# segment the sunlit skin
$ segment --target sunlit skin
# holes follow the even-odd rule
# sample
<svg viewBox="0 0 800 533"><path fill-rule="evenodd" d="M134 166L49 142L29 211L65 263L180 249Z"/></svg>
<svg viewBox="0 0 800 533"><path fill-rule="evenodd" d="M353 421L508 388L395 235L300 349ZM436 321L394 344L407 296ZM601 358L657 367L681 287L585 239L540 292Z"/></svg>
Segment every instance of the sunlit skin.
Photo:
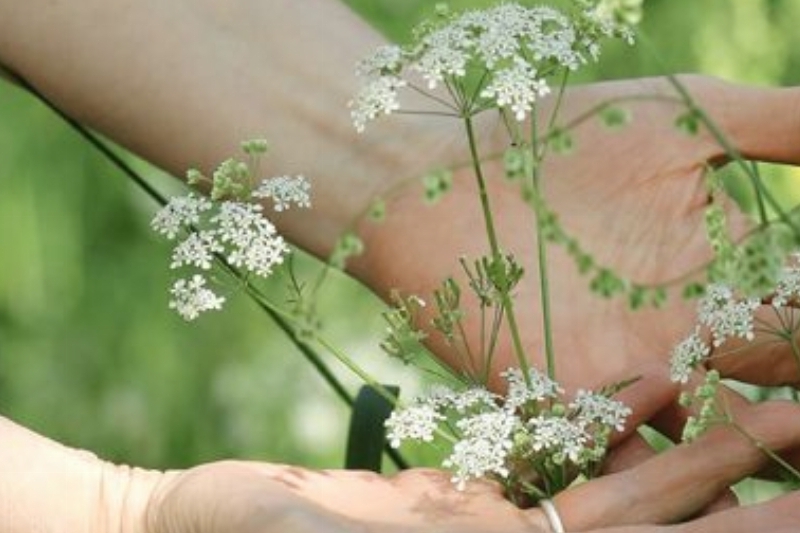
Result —
<svg viewBox="0 0 800 533"><path fill-rule="evenodd" d="M376 124L369 135L357 136L342 107L356 90L350 73L356 60L383 40L338 2L323 0L257 2L84 0L79 3L0 0L0 58L71 114L157 164L180 175L190 165L207 170L234 151L240 140L258 134L272 141L270 164L284 172L314 176L313 214L288 214L275 220L288 239L324 257L376 195L392 189L384 225L359 224L367 252L350 270L383 296L396 287L425 296L448 274L457 274L456 256L478 256L486 250L472 179L466 171L456 176L454 190L432 209L405 182L430 168L464 161L466 149L458 122L399 116ZM75 532L89 529L160 532L270 531L430 531L431 517L440 517L439 531L547 531L539 510L520 511L503 501L494 483L474 484L464 493L453 492L446 473L417 469L394 479L353 472L317 472L260 463L222 462L164 474L116 467L46 440L4 420L0 426L0 523L5 531L31 531L34 526ZM575 132L576 150L570 157L551 157L544 174L545 194L567 228L585 243L598 259L637 281L659 283L707 260L700 213L706 197L699 179L705 164L725 158L718 144L705 133L688 138L674 128L674 104L632 104L634 122L612 135L593 122ZM555 500L569 532L632 523L627 532L698 531L787 531L799 520L796 494L754 508L726 510L669 528L654 525L686 519L713 503L730 483L763 467L765 456L734 431L717 429L697 443L651 459L639 440L624 440L609 468L620 472L563 493ZM668 350L692 325L691 307L673 299L665 310L631 314L621 301L596 300L563 253L553 249L550 268L559 379L570 387L597 385L643 373L647 385L624 392L639 422L663 413L655 422L672 435L678 418L667 411L678 391L665 380ZM703 77L682 78L692 94L745 156L800 164L800 91L746 88ZM503 245L535 272L534 242L530 236L531 214L515 190L492 178L491 189ZM791 452L798 444L796 405L769 404L739 408L738 420L774 450ZM784 351L758 351L721 371L758 384L798 382L798 372ZM561 115L567 117L611 96L670 90L664 79L597 84L569 91ZM535 364L542 366L536 281L528 277L518 291L517 306L525 345ZM501 148L494 118L480 121L479 135L487 148ZM505 337L494 369L514 363ZM431 345L446 362L457 364L445 346ZM489 165L488 174L497 176L501 169ZM294 43L303 43L300 58Z"/></svg>

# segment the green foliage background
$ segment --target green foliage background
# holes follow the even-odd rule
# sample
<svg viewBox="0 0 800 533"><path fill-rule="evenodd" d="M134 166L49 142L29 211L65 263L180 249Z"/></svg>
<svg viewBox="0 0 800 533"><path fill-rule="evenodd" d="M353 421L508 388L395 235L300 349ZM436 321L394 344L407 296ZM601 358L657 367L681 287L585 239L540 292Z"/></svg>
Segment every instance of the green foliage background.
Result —
<svg viewBox="0 0 800 533"><path fill-rule="evenodd" d="M233 298L229 311L188 326L166 309L168 248L147 230L154 205L80 138L34 99L8 84L0 83L0 413L54 438L92 450L107 458L153 467L178 467L229 456L247 457L330 467L342 465L347 412L289 343L244 297ZM739 81L773 85L800 83L800 4L795 0L648 0L643 28L656 55L641 47L614 46L582 79L594 79L698 71ZM396 383L396 369L386 366L376 346L380 330L379 303L356 284L342 278L327 288L322 308L332 335L349 348L383 380ZM410 25L434 5L430 0L347 0L351 5L395 40L407 39ZM769 175L791 201L797 172L773 168ZM167 188L171 181L140 161L136 165ZM489 2L453 2L455 8ZM281 280L275 280L275 295L282 297Z"/></svg>

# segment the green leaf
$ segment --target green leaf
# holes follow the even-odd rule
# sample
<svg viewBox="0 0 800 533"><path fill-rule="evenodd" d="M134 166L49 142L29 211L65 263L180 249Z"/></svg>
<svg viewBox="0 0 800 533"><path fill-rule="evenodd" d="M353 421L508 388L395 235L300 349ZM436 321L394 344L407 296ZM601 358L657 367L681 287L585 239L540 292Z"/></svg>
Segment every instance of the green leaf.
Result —
<svg viewBox="0 0 800 533"><path fill-rule="evenodd" d="M386 217L386 201L382 198L377 198L371 205L369 209L368 216L372 221L377 222L383 222Z"/></svg>
<svg viewBox="0 0 800 533"><path fill-rule="evenodd" d="M571 153L574 149L574 141L571 135L565 130L557 129L552 131L549 143L555 153L564 155Z"/></svg>
<svg viewBox="0 0 800 533"><path fill-rule="evenodd" d="M437 203L445 194L451 190L452 186L452 174L449 170L443 169L439 169L430 172L423 177L423 183L425 192L424 195L426 202L433 204Z"/></svg>
<svg viewBox="0 0 800 533"><path fill-rule="evenodd" d="M382 396L373 386L363 385L360 390L354 402L348 435L348 439L345 462L345 468L355 470L369 470L377 473L381 472L382 457L386 442L385 422L390 415L394 407L393 402ZM395 386L383 386L384 389L396 398L399 394L399 388Z"/></svg>
<svg viewBox="0 0 800 533"><path fill-rule="evenodd" d="M620 129L631 122L632 116L631 112L627 109L616 106L609 106L604 108L600 114L600 117L604 125L610 129Z"/></svg>
<svg viewBox="0 0 800 533"><path fill-rule="evenodd" d="M676 120L675 124L682 132L690 136L695 136L699 133L700 125L699 114L694 110L690 110L680 115Z"/></svg>

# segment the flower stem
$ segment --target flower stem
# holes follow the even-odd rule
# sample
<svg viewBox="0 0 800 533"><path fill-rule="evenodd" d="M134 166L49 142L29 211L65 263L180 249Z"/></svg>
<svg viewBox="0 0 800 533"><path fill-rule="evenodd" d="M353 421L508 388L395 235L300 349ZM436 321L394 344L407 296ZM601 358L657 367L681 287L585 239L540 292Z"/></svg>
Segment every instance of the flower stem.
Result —
<svg viewBox="0 0 800 533"><path fill-rule="evenodd" d="M543 331L547 375L551 380L556 380L555 355L553 340L551 310L551 305L547 259L547 246L540 209L536 209L535 213L539 276L540 284L540 298L542 309ZM539 147L537 114L535 108L531 114L531 148L534 161L531 170L531 184L537 196L542 199L540 165L544 157L544 150L540 152ZM568 72L565 72L560 85L555 105L551 115L548 127L548 132L552 130L562 102L568 76Z"/></svg>
<svg viewBox="0 0 800 533"><path fill-rule="evenodd" d="M479 195L488 239L493 260L499 262L503 260L497 236L486 184L481 165L472 118L467 115L464 120L473 168L479 191ZM529 371L530 366L523 347L516 318L512 299L507 288L500 292L501 301L507 317L515 354L527 384L530 380Z"/></svg>
<svg viewBox="0 0 800 533"><path fill-rule="evenodd" d="M553 343L548 270L547 265L547 244L544 234L540 210L536 209L535 214L536 235L540 289L540 300L542 308L543 332L547 375L551 380L556 380L555 357ZM534 154L534 163L531 170L531 178L532 186L537 196L541 198L541 194L539 166L540 161L537 156L538 151L537 147L538 143L536 134L537 124L534 113L532 116L532 150Z"/></svg>
<svg viewBox="0 0 800 533"><path fill-rule="evenodd" d="M744 428L732 419L729 419L728 424L736 431L748 440L757 448L763 452L772 460L781 467L797 481L800 481L800 472L789 463L768 447L762 442L752 435Z"/></svg>
<svg viewBox="0 0 800 533"><path fill-rule="evenodd" d="M789 343L791 348L792 354L798 366L798 370L800 370L800 347L799 347L793 331L787 331L786 337Z"/></svg>

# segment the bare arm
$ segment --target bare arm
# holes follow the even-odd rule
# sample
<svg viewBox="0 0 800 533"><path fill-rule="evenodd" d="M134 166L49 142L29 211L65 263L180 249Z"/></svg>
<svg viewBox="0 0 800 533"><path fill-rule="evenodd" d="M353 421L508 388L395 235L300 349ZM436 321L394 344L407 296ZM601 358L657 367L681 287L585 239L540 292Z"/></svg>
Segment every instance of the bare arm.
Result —
<svg viewBox="0 0 800 533"><path fill-rule="evenodd" d="M91 453L69 448L34 433L0 416L0 530L9 533L27 533L37 531L71 531L75 532L136 531L134 525L140 523L152 491L163 477L157 472L118 466L100 460Z"/></svg>
<svg viewBox="0 0 800 533"><path fill-rule="evenodd" d="M188 167L210 168L233 152L240 141L259 135L268 139L274 148L265 169L268 174L303 173L313 182L314 214L285 215L276 222L293 242L319 255L328 253L336 239L378 192L431 166L454 136L436 133L452 125L425 120L425 129L401 119L387 122L371 136L357 136L349 120L347 103L355 91L354 65L382 39L342 3L328 0L271 0L267 2L230 2L219 0L131 0L31 1L0 0L0 58L65 110L154 163L181 176Z"/></svg>

